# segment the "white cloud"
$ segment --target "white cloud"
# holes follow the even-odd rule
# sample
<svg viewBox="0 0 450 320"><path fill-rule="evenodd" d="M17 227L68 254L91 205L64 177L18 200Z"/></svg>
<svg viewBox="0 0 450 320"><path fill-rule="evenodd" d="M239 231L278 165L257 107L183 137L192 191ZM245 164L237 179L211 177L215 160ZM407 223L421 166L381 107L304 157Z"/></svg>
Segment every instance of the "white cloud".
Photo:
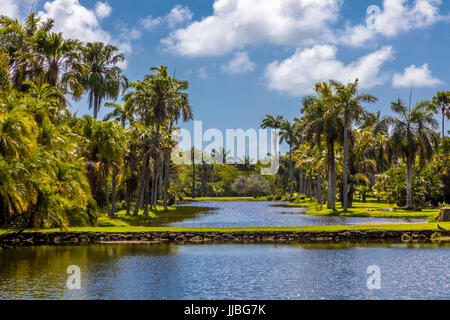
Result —
<svg viewBox="0 0 450 320"><path fill-rule="evenodd" d="M103 19L107 17L111 14L112 10L111 6L106 2L99 2L101 1L97 2L95 8L95 12L97 16L99 19Z"/></svg>
<svg viewBox="0 0 450 320"><path fill-rule="evenodd" d="M138 30L134 29L130 31L126 28L122 28L120 33L114 38L106 31L102 27L100 23L101 19L109 15L111 11L108 12L106 6L110 6L105 2L100 5L98 1L96 7L91 10L80 4L79 0L55 0L44 3L44 10L37 14L43 18L50 17L55 20L53 32L62 32L67 39L77 39L84 42L96 42L98 41L117 46L122 53L127 54L131 53L133 49L130 41L140 38L140 34ZM121 68L125 69L127 65L127 60L120 64Z"/></svg>
<svg viewBox="0 0 450 320"><path fill-rule="evenodd" d="M249 58L247 52L237 52L236 54L235 52L233 59L221 67L221 70L226 73L235 74L237 74L249 72L254 70L256 66Z"/></svg>
<svg viewBox="0 0 450 320"><path fill-rule="evenodd" d="M111 35L102 29L95 11L88 9L79 3L79 0L55 0L52 2L46 2L44 5L44 11L39 12L38 16L51 17L55 20L54 31L63 32L66 38L78 39L82 41L89 42L101 41L104 42L111 43L112 41Z"/></svg>
<svg viewBox="0 0 450 320"><path fill-rule="evenodd" d="M188 7L184 7L180 5L176 5L167 16L167 22L170 28L173 28L179 25L181 25L188 22L192 20L193 14Z"/></svg>
<svg viewBox="0 0 450 320"><path fill-rule="evenodd" d="M11 18L22 20L27 16L32 8L34 1L32 0L0 0L0 15L5 15ZM35 6L40 1L36 0Z"/></svg>
<svg viewBox="0 0 450 320"><path fill-rule="evenodd" d="M18 4L16 0L2 0L2 2L0 6L0 15L4 15L13 18L18 18L19 14L19 8Z"/></svg>
<svg viewBox="0 0 450 320"><path fill-rule="evenodd" d="M337 51L336 47L328 45L317 45L313 47L305 50L297 49L294 55L281 62L276 61L267 66L266 71L266 75L269 89L288 93L295 96L312 93L315 83L332 79L339 80L344 82L353 81L358 77L362 88L370 88L382 84L386 81L386 77L380 75L380 67L387 61L391 59L393 55L393 51L391 47L384 47L379 50L365 56L347 65L336 59L336 55Z"/></svg>
<svg viewBox="0 0 450 320"><path fill-rule="evenodd" d="M337 21L341 0L215 0L213 7L213 15L204 18L200 21L195 21L185 28L175 30L169 37L162 40L163 46L170 51L178 54L190 56L208 56L225 54L235 49L250 45L254 46L267 44L282 45L298 45L302 43L315 43L322 40L329 40L333 38L329 23Z"/></svg>
<svg viewBox="0 0 450 320"><path fill-rule="evenodd" d="M406 0L384 0L382 9L379 16L377 16L372 28L368 28L367 24L352 26L348 26L344 31L340 33L339 40L344 43L353 46L362 46L377 35L381 35L387 37L393 37L399 34L410 30L426 28L443 19L439 12L439 7L443 1L439 0L415 0L413 4L408 5L410 1Z"/></svg>
<svg viewBox="0 0 450 320"><path fill-rule="evenodd" d="M150 15L140 20L140 25L145 29L148 31L152 31L158 26L163 22L161 21L163 21L161 17L155 18L154 18Z"/></svg>
<svg viewBox="0 0 450 320"><path fill-rule="evenodd" d="M444 83L438 79L433 77L426 62L422 67L417 67L414 64L404 69L404 72L401 74L398 73L394 74L392 82L393 86L397 88L424 87L432 87Z"/></svg>

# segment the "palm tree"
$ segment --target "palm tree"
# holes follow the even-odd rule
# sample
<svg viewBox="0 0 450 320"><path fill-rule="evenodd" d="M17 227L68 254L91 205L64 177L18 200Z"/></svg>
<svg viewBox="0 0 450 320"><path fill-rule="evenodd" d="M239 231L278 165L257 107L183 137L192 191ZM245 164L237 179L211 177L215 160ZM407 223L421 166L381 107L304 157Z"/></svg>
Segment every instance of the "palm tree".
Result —
<svg viewBox="0 0 450 320"><path fill-rule="evenodd" d="M126 101L121 105L117 103L109 102L104 103L105 107L110 107L115 109L104 117L104 121L108 121L112 119L120 123L123 128L125 128L126 124L127 121L132 122L133 114L133 109L131 108L131 104L127 101Z"/></svg>
<svg viewBox="0 0 450 320"><path fill-rule="evenodd" d="M326 82L316 84L315 89L316 95L305 97L303 103L302 113L304 113L304 124L305 122L304 132L305 140L315 144L319 144L322 136L324 137L328 156L328 179L327 202L327 208L335 210L336 193L335 142L343 131L343 125L339 110L336 106L337 102L330 87Z"/></svg>
<svg viewBox="0 0 450 320"><path fill-rule="evenodd" d="M438 124L434 117L435 111L435 107L428 101L426 101L416 104L414 108L409 108L400 100L391 104L391 109L398 117L389 117L385 119L392 127L392 133L391 137L392 143L396 151L406 158L407 177L406 178L407 192L406 207L413 210L412 191L412 174L415 163L415 158L418 153L423 161L430 159L434 151L434 146L437 145L437 137L434 131L437 128Z"/></svg>
<svg viewBox="0 0 450 320"><path fill-rule="evenodd" d="M89 108L94 110L94 119L97 119L98 113L100 109L102 102L105 98L110 99L116 99L120 91L120 87L127 81L121 73L121 69L117 65L125 59L123 54L119 52L117 47L99 42L94 43L88 43L81 50L81 56L80 60L81 66L78 76L79 82L85 90L89 92Z"/></svg>
<svg viewBox="0 0 450 320"><path fill-rule="evenodd" d="M348 169L349 147L349 132L351 129L351 125L353 121L359 121L365 114L365 110L361 105L361 103L374 103L378 99L368 94L362 95L358 94L358 89L359 81L357 78L355 82L351 82L346 85L334 80L330 81L336 95L336 103L335 107L339 108L344 120L344 148L343 171L343 206L344 212L348 212Z"/></svg>
<svg viewBox="0 0 450 320"><path fill-rule="evenodd" d="M436 96L436 97L433 98L433 103L441 109L442 117L442 138L445 137L445 117L450 118L450 92L438 92Z"/></svg>
<svg viewBox="0 0 450 320"><path fill-rule="evenodd" d="M289 148L289 168L290 194L291 199L293 196L293 172L292 157L293 147L295 142L295 138L297 133L296 131L296 127L295 123L292 123L286 120L281 126L280 135L280 143L284 142L284 141L288 144Z"/></svg>
<svg viewBox="0 0 450 320"><path fill-rule="evenodd" d="M140 187L138 193L138 201L136 205L134 215L138 215L138 205L142 196L144 179L147 166L148 158L153 154L153 178L156 179L157 167L157 163L156 159L160 157L158 150L160 139L161 127L167 120L171 124L182 115L184 121L189 121L192 117L192 111L188 101L188 96L183 91L187 90L189 86L188 81L181 81L169 75L167 66L151 67L152 74L146 76L144 81L138 81L132 85L135 89L131 99L132 103L136 106L136 111L146 125L153 125L155 128L155 135L152 150L147 150L144 156L144 165L141 172ZM153 183L152 199L155 199L157 183ZM154 200L151 204L156 204Z"/></svg>
<svg viewBox="0 0 450 320"><path fill-rule="evenodd" d="M10 56L11 76L11 80L13 87L20 91L24 91L28 88L23 84L27 80L33 80L42 74L42 66L39 58L35 51L35 47L37 35L47 33L52 29L54 22L51 18L41 22L41 18L37 17L31 12L22 26L18 20L4 16L0 16L0 27L2 31L0 35L0 47L4 48L5 52L8 52Z"/></svg>
<svg viewBox="0 0 450 320"><path fill-rule="evenodd" d="M44 81L52 86L58 85L63 77L66 83L71 81L69 74L72 74L72 69L79 68L78 62L79 60L79 52L82 44L77 40L64 40L62 33L48 33L43 31L39 31L36 36L33 45L41 68L43 73L43 77Z"/></svg>
<svg viewBox="0 0 450 320"><path fill-rule="evenodd" d="M284 121L283 116L279 115L274 116L272 115L266 115L266 118L262 120L261 128L264 129L270 128L276 130L280 129ZM275 189L279 188L278 187L278 175L279 177L278 170L277 170L275 182ZM279 154L278 153L278 150L274 150L275 155Z"/></svg>

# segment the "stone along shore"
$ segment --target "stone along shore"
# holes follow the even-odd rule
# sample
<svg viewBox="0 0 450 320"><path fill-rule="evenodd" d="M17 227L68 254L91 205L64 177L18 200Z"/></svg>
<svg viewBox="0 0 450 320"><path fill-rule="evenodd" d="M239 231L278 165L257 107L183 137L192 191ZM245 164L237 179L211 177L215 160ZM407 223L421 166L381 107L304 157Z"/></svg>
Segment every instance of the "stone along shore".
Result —
<svg viewBox="0 0 450 320"><path fill-rule="evenodd" d="M285 232L281 231L265 232L229 232L225 233L217 232L134 232L116 233L94 232L38 233L12 233L0 235L0 247L48 245L75 245L98 244L118 244L135 243L152 244L175 243L185 244L190 243L194 244L209 243L314 243L363 242L385 242L392 241L415 242L427 242L433 240L436 236L436 231L428 230L395 231L377 230L359 231L354 230L335 232ZM439 231L439 237L450 237L450 231Z"/></svg>

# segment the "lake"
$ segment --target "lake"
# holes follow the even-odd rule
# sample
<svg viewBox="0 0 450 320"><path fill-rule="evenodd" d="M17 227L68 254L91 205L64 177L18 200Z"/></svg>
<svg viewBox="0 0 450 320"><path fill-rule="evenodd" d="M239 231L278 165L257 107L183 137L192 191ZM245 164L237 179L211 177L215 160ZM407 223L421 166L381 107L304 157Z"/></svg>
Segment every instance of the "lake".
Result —
<svg viewBox="0 0 450 320"><path fill-rule="evenodd" d="M94 245L90 246L19 248L11 250L0 250L0 299L230 299L434 299L450 299L450 247L445 245L414 245L398 244L369 246L339 245L233 245ZM69 265L78 265L81 270L81 290L70 291L65 287L68 276L66 270ZM366 283L369 276L366 272L370 265L379 266L381 273L381 290L369 290Z"/></svg>
<svg viewBox="0 0 450 320"><path fill-rule="evenodd" d="M403 244L355 245L346 244L250 245L225 244L221 245L166 245L122 244L117 245L63 246L24 247L7 250L0 249L0 299L239 299L450 299L450 293L450 246L426 244L409 245ZM271 202L215 202L211 203L195 203L196 206L213 207L217 209L180 222L166 223L166 225L182 227L289 226L352 224L380 222L412 222L425 220L323 217L300 214L305 209L273 207ZM77 265L81 271L81 290L66 289L67 267ZM367 267L377 265L381 272L381 290L369 290L367 286Z"/></svg>
<svg viewBox="0 0 450 320"><path fill-rule="evenodd" d="M187 219L181 222L167 223L163 225L174 227L259 227L280 227L303 226L328 225L342 225L372 223L378 222L383 223L390 222L394 223L405 222L427 222L427 219L394 219L372 218L345 217L331 216L317 216L301 214L307 210L303 208L287 208L275 207L281 202L273 202L255 201L253 202L197 202L185 205L189 206L208 207L216 208L215 210L197 215L195 218Z"/></svg>

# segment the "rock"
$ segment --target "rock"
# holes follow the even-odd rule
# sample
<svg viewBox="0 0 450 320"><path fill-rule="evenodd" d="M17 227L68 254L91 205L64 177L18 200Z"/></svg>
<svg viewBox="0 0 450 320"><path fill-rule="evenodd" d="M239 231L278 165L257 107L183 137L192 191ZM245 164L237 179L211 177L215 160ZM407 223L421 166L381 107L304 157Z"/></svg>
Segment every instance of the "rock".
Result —
<svg viewBox="0 0 450 320"><path fill-rule="evenodd" d="M203 238L200 236L196 236L194 237L189 239L190 242L203 242Z"/></svg>
<svg viewBox="0 0 450 320"><path fill-rule="evenodd" d="M440 214L439 218L439 222L449 222L450 220L450 208L442 208Z"/></svg>
<svg viewBox="0 0 450 320"><path fill-rule="evenodd" d="M175 241L178 242L185 242L186 240L187 239L181 236L177 236L179 237L175 238Z"/></svg>

